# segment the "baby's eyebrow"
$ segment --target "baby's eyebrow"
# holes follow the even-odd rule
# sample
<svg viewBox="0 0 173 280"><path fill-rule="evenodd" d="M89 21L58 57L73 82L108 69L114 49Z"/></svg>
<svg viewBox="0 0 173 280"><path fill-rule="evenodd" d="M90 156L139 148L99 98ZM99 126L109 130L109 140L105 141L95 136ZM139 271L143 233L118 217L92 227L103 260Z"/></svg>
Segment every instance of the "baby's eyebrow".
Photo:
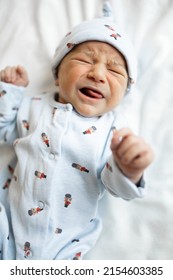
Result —
<svg viewBox="0 0 173 280"><path fill-rule="evenodd" d="M113 57L108 56L107 63L107 64L111 66L112 64L112 66L114 65L118 65L123 66L123 64L122 64L118 61L116 57L113 56ZM100 54L98 51L98 53L93 51L82 51L82 53L83 53L90 57L94 58L98 58Z"/></svg>
<svg viewBox="0 0 173 280"><path fill-rule="evenodd" d="M110 57L108 63L106 64L110 67L119 67L123 68L127 73L127 68L126 63L124 66L124 63L120 61L115 57L110 58L112 57Z"/></svg>
<svg viewBox="0 0 173 280"><path fill-rule="evenodd" d="M84 54L85 54L90 57L92 57L96 56L96 53L93 51L85 51L87 50L80 52Z"/></svg>
<svg viewBox="0 0 173 280"><path fill-rule="evenodd" d="M125 66L120 62L115 59L109 59L108 63L106 64L109 66L119 66L125 68Z"/></svg>

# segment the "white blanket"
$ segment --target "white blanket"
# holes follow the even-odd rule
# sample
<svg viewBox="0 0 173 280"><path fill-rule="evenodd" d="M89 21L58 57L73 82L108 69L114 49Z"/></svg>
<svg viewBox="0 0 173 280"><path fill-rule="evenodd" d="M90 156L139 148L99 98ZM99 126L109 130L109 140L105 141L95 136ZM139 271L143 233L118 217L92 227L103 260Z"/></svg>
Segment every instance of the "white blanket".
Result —
<svg viewBox="0 0 173 280"><path fill-rule="evenodd" d="M121 107L125 111L130 122L130 126L153 146L155 153L155 159L153 163L147 170L146 175L149 185L147 194L145 198L129 202L107 195L102 202L100 209L103 220L104 227L101 237L93 250L85 258L90 259L173 259L173 124L173 92L172 88L173 76L173 29L172 25L173 13L173 0L111 0L115 17L128 34L134 44L138 60L138 82L134 91L127 99ZM101 14L102 0L97 0L0 0L0 69L8 65L20 64L25 66L29 72L30 82L27 94L31 95L45 91L54 89L53 78L51 71L51 59L58 42L69 30L74 25L85 19L89 19Z"/></svg>

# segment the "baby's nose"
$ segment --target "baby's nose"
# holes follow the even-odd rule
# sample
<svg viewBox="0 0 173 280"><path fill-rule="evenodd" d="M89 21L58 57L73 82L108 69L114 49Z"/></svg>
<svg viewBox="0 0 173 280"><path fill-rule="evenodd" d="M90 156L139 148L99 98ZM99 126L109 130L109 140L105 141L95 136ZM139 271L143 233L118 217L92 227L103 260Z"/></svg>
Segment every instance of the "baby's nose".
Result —
<svg viewBox="0 0 173 280"><path fill-rule="evenodd" d="M98 82L105 83L106 79L105 68L105 66L100 63L99 63L92 65L92 66L88 73L88 78L94 80L96 82Z"/></svg>

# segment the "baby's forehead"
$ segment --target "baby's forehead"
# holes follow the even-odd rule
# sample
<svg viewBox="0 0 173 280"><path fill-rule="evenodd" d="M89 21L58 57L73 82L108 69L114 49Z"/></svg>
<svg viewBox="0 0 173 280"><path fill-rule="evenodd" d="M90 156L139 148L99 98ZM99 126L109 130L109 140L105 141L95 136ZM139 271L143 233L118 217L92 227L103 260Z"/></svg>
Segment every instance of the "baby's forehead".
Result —
<svg viewBox="0 0 173 280"><path fill-rule="evenodd" d="M100 52L104 51L104 53L107 49L108 52L119 52L116 48L107 43L103 41L85 41L81 43L76 45L73 49L76 50L80 51L83 50L87 49L87 50L92 52L93 51L102 51Z"/></svg>
<svg viewBox="0 0 173 280"><path fill-rule="evenodd" d="M71 50L71 54L83 54L88 56L92 58L98 58L103 55L109 60L116 61L118 60L124 63L125 63L125 60L123 56L116 48L105 42L99 41L87 41L77 45Z"/></svg>

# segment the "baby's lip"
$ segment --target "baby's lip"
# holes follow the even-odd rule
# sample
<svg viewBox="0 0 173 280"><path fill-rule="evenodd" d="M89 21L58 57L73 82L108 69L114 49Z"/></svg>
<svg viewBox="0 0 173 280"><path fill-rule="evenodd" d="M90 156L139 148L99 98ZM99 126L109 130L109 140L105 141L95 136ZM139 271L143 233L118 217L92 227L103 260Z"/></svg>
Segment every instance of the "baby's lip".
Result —
<svg viewBox="0 0 173 280"><path fill-rule="evenodd" d="M95 87L89 86L87 86L80 89L80 91L81 93L91 98L100 99L104 98L104 96L101 90Z"/></svg>

